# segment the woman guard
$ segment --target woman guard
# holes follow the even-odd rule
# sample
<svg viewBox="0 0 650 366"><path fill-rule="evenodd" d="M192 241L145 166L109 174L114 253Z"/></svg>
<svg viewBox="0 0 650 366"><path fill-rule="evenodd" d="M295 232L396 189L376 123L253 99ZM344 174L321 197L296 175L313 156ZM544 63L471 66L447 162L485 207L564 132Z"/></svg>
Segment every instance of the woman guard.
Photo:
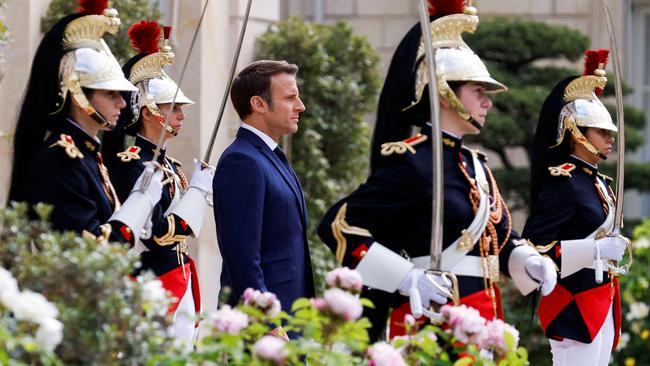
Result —
<svg viewBox="0 0 650 366"><path fill-rule="evenodd" d="M80 1L80 12L62 18L45 35L34 58L29 81L17 123L14 144L13 166L9 201L25 201L32 205L42 202L54 206L49 218L55 230L73 230L100 241L112 240L132 243L139 236L152 208L160 200L162 170L154 172L152 164L129 188L130 195L124 196L122 205L112 185L100 152L99 131L113 129L122 109L126 104L119 92L137 90L124 76L117 61L102 38L106 32L115 33L121 24L115 9L106 8L106 1Z"/></svg>
<svg viewBox="0 0 650 366"><path fill-rule="evenodd" d="M162 281L163 285L176 299L170 308L173 318L173 335L189 343L195 338L201 304L197 273L194 261L189 256L186 239L191 236L195 237L199 234L207 207L207 199L211 198L213 169L203 168L194 160L194 173L189 183L180 167L180 162L168 155L165 147L166 141L174 137L179 133L185 118L183 107L195 103L184 95L177 85L163 70L163 66L173 64L174 55L169 44L170 27L162 27L156 21L143 21L133 25L128 32L132 45L139 53L128 61L123 68L125 74L138 89L128 97L130 105L120 117L117 128L103 136L103 151L119 198L128 196L132 186L146 167L144 163L153 159L157 143L168 119L158 163L162 166L167 184L163 189L162 198L153 210L147 233L136 241L134 249L141 257L142 266L137 271L151 270ZM133 144L125 145L127 136Z"/></svg>
<svg viewBox="0 0 650 366"><path fill-rule="evenodd" d="M531 199L533 203L531 213L523 232L542 254L554 260L559 268L559 275L555 289L541 300L538 311L539 318L546 335L550 340L554 365L607 365L611 354L617 343L620 327L620 301L618 280L608 270L607 260L616 261L622 258L628 240L621 236L609 236L613 227L615 198L610 187L611 179L599 173L597 165L611 153L617 130L608 111L597 97L608 82L604 71L608 50L586 51L584 75L567 77L557 84L545 101L540 115L533 148Z"/></svg>
<svg viewBox="0 0 650 366"><path fill-rule="evenodd" d="M344 265L358 268L366 286L384 291L369 293L376 306L374 313L366 313L373 324L371 338L380 338L385 326L389 308L392 303L390 336L404 334L403 320L415 304L409 305L409 298L394 293L421 299L422 307L427 308L431 302L446 303L450 284L441 277L424 275L424 270L429 269L432 207L432 163L431 130L428 100L425 93L429 85L419 23L409 31L396 50L380 99L379 113L374 137L373 172L364 184L329 210L319 227L319 234L335 253L338 261ZM431 27L438 81L436 86L440 95L440 121L443 132L444 210L442 270L453 272L459 280L460 303L475 307L486 319L503 318L498 284L502 273L512 277L520 291L525 294L542 285L542 293L549 293L555 282L555 270L552 262L538 254L512 231L509 212L482 154L463 145L463 136L480 133L492 104L488 93L505 91L506 87L491 77L482 61L462 40L461 33L474 30L478 23L476 9L466 6L464 1L430 1L432 18ZM407 134L414 125L421 128L420 133L408 138Z"/></svg>

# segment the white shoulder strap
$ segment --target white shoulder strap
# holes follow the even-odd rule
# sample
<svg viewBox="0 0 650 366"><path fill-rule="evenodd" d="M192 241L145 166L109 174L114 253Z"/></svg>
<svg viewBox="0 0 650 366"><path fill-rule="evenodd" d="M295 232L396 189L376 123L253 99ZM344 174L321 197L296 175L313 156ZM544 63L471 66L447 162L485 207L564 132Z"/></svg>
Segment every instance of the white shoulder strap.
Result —
<svg viewBox="0 0 650 366"><path fill-rule="evenodd" d="M606 234L610 233L613 228L615 212L615 205L610 198L608 193L608 189L604 182L599 178L597 178L596 181L599 189L605 198L608 206L608 214L606 218L601 226L589 235L586 239L595 239L599 232L603 232Z"/></svg>

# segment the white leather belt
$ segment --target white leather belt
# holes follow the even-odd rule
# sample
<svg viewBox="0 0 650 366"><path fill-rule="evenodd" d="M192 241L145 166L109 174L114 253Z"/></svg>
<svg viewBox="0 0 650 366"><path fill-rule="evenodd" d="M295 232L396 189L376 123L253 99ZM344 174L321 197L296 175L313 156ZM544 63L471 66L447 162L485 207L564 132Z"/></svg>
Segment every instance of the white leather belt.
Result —
<svg viewBox="0 0 650 366"><path fill-rule="evenodd" d="M485 278L489 278L489 272L487 268L487 264L482 261L481 257L466 255L451 269L451 272L458 276L465 276ZM430 265L430 256L422 256L411 258L411 262L415 265L416 268L429 269Z"/></svg>

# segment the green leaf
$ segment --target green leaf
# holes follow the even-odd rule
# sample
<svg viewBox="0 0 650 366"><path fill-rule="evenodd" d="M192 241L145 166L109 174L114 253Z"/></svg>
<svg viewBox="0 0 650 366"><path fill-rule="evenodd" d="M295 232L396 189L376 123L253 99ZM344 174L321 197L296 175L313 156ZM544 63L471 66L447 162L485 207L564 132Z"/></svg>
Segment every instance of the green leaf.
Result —
<svg viewBox="0 0 650 366"><path fill-rule="evenodd" d="M310 299L304 298L300 298L296 300L295 300L290 311L295 312L300 309L306 308L311 306L311 302Z"/></svg>
<svg viewBox="0 0 650 366"><path fill-rule="evenodd" d="M467 366L472 365L472 364L474 360L470 357L466 357L468 356L461 358L454 362L453 366Z"/></svg>

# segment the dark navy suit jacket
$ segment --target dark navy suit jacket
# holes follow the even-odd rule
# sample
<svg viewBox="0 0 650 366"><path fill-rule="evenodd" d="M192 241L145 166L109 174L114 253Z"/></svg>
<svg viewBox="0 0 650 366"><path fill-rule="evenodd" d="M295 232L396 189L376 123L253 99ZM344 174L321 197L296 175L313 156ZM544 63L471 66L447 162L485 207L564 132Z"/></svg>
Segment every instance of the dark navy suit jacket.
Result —
<svg viewBox="0 0 650 366"><path fill-rule="evenodd" d="M228 303L236 304L247 287L275 293L280 301L283 310L289 310L294 300L300 297L313 297L314 286L306 233L307 223L306 206L300 185L292 169L284 165L266 143L251 131L240 128L235 140L225 151L219 161L213 182L214 194L214 209L218 241L223 259L223 268L221 278L222 289L227 286L232 290Z"/></svg>

